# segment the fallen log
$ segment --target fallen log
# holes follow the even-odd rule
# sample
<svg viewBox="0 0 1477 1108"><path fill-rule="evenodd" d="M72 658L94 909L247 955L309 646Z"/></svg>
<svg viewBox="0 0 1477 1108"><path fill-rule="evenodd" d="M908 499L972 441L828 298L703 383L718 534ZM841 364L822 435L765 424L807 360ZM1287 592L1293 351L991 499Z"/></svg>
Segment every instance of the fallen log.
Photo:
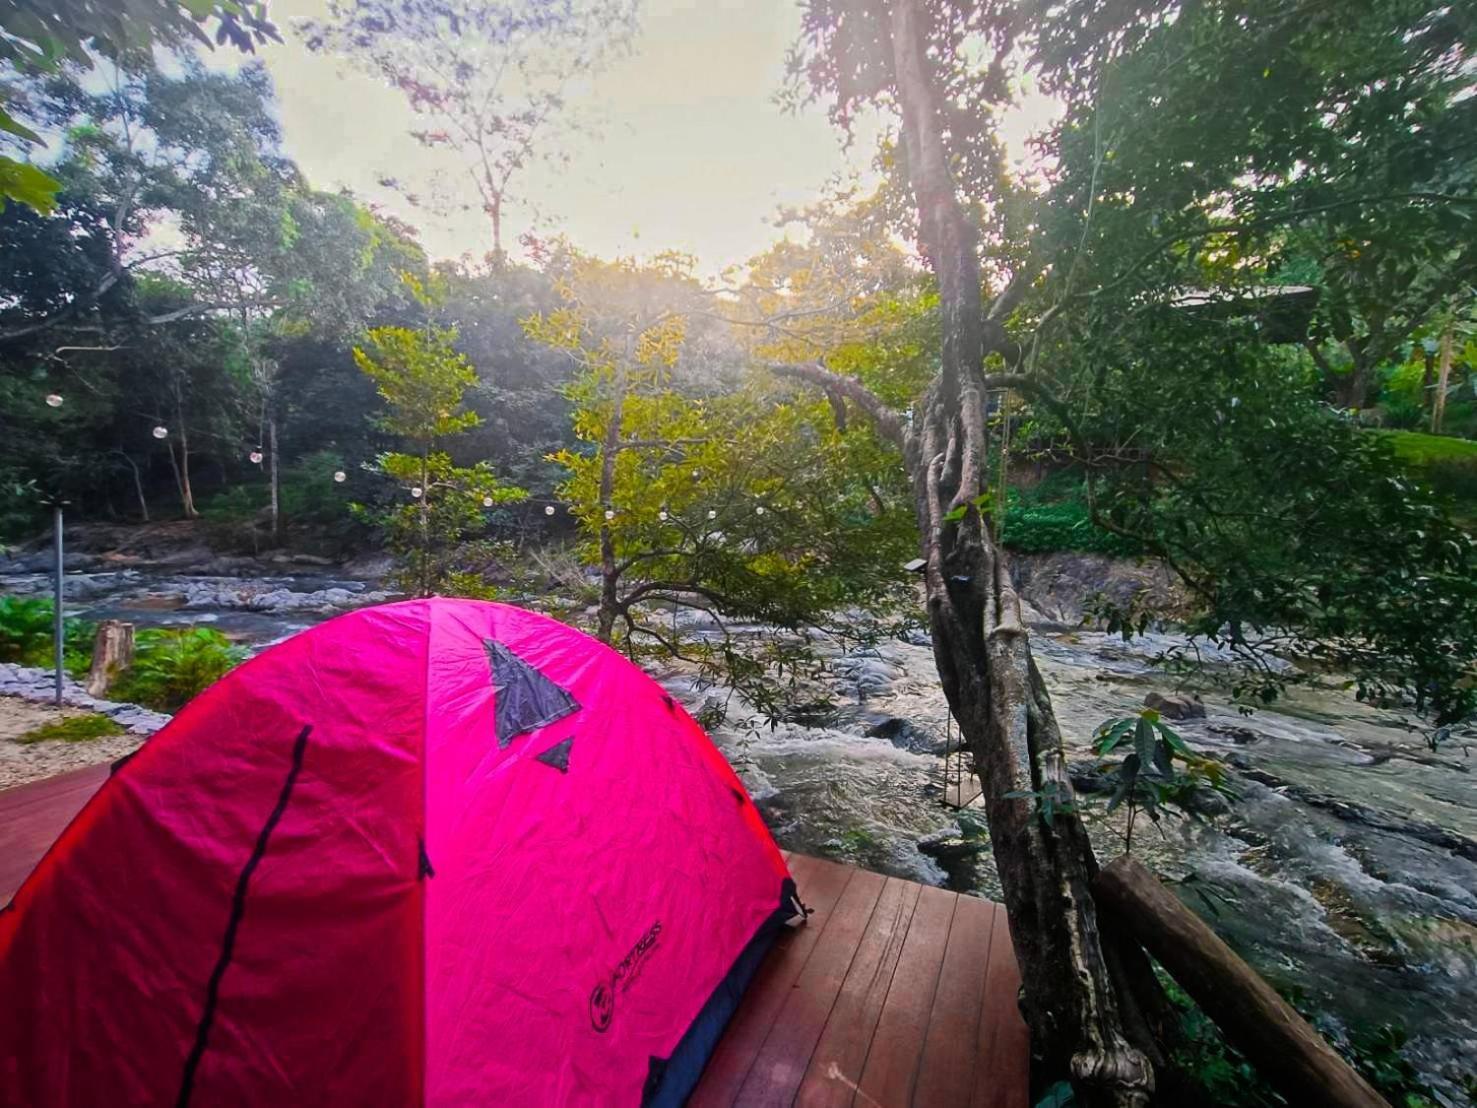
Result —
<svg viewBox="0 0 1477 1108"><path fill-rule="evenodd" d="M116 620L104 620L98 626L95 638L90 672L85 683L86 692L91 696L102 697L121 673L131 666L134 653L134 624Z"/></svg>
<svg viewBox="0 0 1477 1108"><path fill-rule="evenodd" d="M1289 1103L1312 1108L1388 1108L1388 1104L1275 990L1141 864L1125 854L1106 866L1094 880L1094 898L1120 930L1135 937L1212 1019L1230 1044L1242 1053L1256 1069Z"/></svg>

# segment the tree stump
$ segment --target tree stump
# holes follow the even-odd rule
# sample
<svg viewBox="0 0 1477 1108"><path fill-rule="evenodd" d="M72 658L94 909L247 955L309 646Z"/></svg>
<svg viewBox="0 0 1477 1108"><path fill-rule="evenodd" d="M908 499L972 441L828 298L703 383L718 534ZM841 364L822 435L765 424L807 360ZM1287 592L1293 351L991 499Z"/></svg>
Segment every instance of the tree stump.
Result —
<svg viewBox="0 0 1477 1108"><path fill-rule="evenodd" d="M91 696L102 697L119 675L131 666L134 653L134 624L117 620L104 620L99 625L96 633L90 672L85 684L85 690Z"/></svg>

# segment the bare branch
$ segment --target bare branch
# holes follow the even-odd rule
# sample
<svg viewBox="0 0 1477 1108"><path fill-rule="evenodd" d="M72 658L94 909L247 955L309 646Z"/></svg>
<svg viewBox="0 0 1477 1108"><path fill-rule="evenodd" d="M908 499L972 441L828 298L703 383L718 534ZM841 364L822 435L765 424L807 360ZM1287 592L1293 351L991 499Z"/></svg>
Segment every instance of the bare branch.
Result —
<svg viewBox="0 0 1477 1108"><path fill-rule="evenodd" d="M794 365L769 363L765 368L779 376L797 378L818 386L830 395L839 395L854 402L870 416L880 433L901 448L905 441L905 428L903 419L857 379L828 370L819 363Z"/></svg>

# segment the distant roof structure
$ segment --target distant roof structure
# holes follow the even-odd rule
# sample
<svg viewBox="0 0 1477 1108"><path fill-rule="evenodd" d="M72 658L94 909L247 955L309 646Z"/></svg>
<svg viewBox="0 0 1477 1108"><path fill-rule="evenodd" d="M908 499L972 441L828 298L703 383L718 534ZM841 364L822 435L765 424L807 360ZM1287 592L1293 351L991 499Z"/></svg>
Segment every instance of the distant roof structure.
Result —
<svg viewBox="0 0 1477 1108"><path fill-rule="evenodd" d="M1170 303L1174 308L1217 319L1236 319L1254 317L1266 343L1300 343L1306 338L1309 324L1320 294L1317 288L1304 285L1262 285L1243 288L1229 294L1214 290L1185 290L1171 299Z"/></svg>

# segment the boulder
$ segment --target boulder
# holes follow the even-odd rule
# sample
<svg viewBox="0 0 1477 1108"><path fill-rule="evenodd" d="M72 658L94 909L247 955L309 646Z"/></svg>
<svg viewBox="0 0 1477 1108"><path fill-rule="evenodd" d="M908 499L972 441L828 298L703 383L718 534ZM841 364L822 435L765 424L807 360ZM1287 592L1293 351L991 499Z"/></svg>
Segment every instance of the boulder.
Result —
<svg viewBox="0 0 1477 1108"><path fill-rule="evenodd" d="M1205 706L1198 695L1189 696L1182 694L1162 694L1153 691L1144 698L1144 706L1156 711L1165 718L1179 720L1202 718L1206 716Z"/></svg>

